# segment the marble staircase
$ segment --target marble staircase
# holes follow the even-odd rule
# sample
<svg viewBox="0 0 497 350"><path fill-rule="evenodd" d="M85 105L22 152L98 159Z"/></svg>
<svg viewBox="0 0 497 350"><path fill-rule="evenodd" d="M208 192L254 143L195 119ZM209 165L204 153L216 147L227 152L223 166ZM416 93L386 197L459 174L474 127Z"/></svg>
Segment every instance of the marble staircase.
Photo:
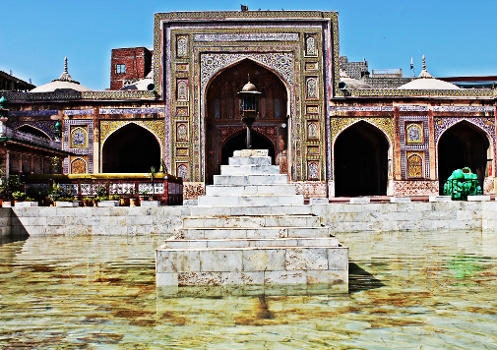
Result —
<svg viewBox="0 0 497 350"><path fill-rule="evenodd" d="M158 286L239 285L327 284L340 291L348 291L348 248L342 246L323 223L321 217L312 214L310 205L304 205L304 196L296 194L295 186L289 183L287 175L279 173L279 167L272 164L267 150L241 150L235 152L228 165L221 165L221 175L214 175L214 184L207 187L205 196L199 198L197 207L191 207L191 216L182 218L182 228L160 248L156 250L156 281Z"/></svg>

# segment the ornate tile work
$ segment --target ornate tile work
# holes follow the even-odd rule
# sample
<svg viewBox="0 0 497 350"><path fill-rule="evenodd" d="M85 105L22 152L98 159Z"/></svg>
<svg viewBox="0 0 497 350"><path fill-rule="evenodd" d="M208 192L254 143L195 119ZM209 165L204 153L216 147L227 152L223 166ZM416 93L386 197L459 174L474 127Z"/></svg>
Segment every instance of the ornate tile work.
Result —
<svg viewBox="0 0 497 350"><path fill-rule="evenodd" d="M71 128L70 143L70 147L75 148L88 147L88 134L86 128L78 126L79 127L75 127Z"/></svg>
<svg viewBox="0 0 497 350"><path fill-rule="evenodd" d="M176 87L176 97L178 101L188 101L189 97L189 93L188 88L189 90L188 83L188 79L177 79Z"/></svg>
<svg viewBox="0 0 497 350"><path fill-rule="evenodd" d="M17 121L9 123L9 126L13 129L17 129L25 125L28 125L40 130L44 132L51 140L55 140L54 127L57 121L51 120L41 120L39 121Z"/></svg>
<svg viewBox="0 0 497 350"><path fill-rule="evenodd" d="M319 126L318 121L314 120L307 122L307 139L310 140L314 140L319 139L319 134L320 136L319 130Z"/></svg>
<svg viewBox="0 0 497 350"><path fill-rule="evenodd" d="M147 108L101 108L99 112L99 114L103 115L112 114L145 114L164 113L164 108L162 107L151 107Z"/></svg>
<svg viewBox="0 0 497 350"><path fill-rule="evenodd" d="M439 194L439 181L423 180L412 180L408 181L393 181L393 196L400 196L435 195Z"/></svg>
<svg viewBox="0 0 497 350"><path fill-rule="evenodd" d="M103 144L107 137L115 131L128 124L134 123L145 128L154 134L160 141L162 143L165 137L165 129L164 120L135 120L131 121L125 120L116 120L110 121L104 120L100 122L100 145L104 145Z"/></svg>
<svg viewBox="0 0 497 350"><path fill-rule="evenodd" d="M176 172L176 176L183 178L185 181L188 179L188 165L184 163L181 163L177 165Z"/></svg>
<svg viewBox="0 0 497 350"><path fill-rule="evenodd" d="M492 89L469 89L447 90L412 89L394 89L385 88L381 89L360 89L354 90L352 89L348 90L351 96L357 97L362 96L378 96L382 97L387 96L396 96L400 97L407 96L416 96L439 97L443 97L462 96L466 97L475 96L482 96L492 97L493 93Z"/></svg>
<svg viewBox="0 0 497 350"><path fill-rule="evenodd" d="M83 119L80 120L76 119L64 119L63 124L63 136L62 145L63 149L78 155L86 161L86 173L93 173L94 169L93 154L93 133L94 129L93 120ZM72 133L79 129L86 131L86 146L82 147L80 146L72 147ZM64 173L66 174L70 173L71 166L69 157L63 160Z"/></svg>
<svg viewBox="0 0 497 350"><path fill-rule="evenodd" d="M188 54L188 36L186 35L177 35L176 40L176 49L177 57L186 57Z"/></svg>
<svg viewBox="0 0 497 350"><path fill-rule="evenodd" d="M479 113L487 112L494 113L494 107L492 106L433 106L433 111L438 112L448 112L469 113L474 113L481 112Z"/></svg>
<svg viewBox="0 0 497 350"><path fill-rule="evenodd" d="M306 198L321 197L327 197L327 191L328 187L326 182L312 181L307 182L295 182L296 189L296 193L302 195Z"/></svg>
<svg viewBox="0 0 497 350"><path fill-rule="evenodd" d="M247 52L245 53L203 53L201 56L200 66L201 74L201 90L203 91L208 81L219 71L227 67L236 62L249 58L262 65L270 68L279 73L285 79L288 86L293 86L294 82L293 72L294 62L293 54L288 52L272 53L259 53Z"/></svg>
<svg viewBox="0 0 497 350"><path fill-rule="evenodd" d="M434 117L435 141L437 145L439 140L442 133L450 127L460 121L465 120L479 127L485 131L492 138L495 146L496 139L495 120L494 118L482 117L468 118L462 117Z"/></svg>
<svg viewBox="0 0 497 350"><path fill-rule="evenodd" d="M424 176L421 177L430 178L429 133L429 117L425 115L426 116L399 116L399 134L401 154L401 175L402 179L407 179L408 175L408 165L406 152L418 152L424 160ZM420 134L421 142L409 142L406 133L407 129L417 127Z"/></svg>
<svg viewBox="0 0 497 350"><path fill-rule="evenodd" d="M424 105L399 105L398 108L398 110L403 112L408 111L406 112L419 111L427 111L429 110L428 106Z"/></svg>
<svg viewBox="0 0 497 350"><path fill-rule="evenodd" d="M483 186L483 190L484 194L494 194L495 192L495 187L494 182L495 184L495 178L493 177L485 177Z"/></svg>
<svg viewBox="0 0 497 350"><path fill-rule="evenodd" d="M422 178L423 176L423 155L419 153L415 152L407 152L406 156L407 160L407 177L410 178Z"/></svg>
<svg viewBox="0 0 497 350"><path fill-rule="evenodd" d="M331 126L331 136L334 141L339 134L339 133L349 126L356 123L360 121L365 121L377 127L381 130L387 135L389 139L390 145L393 145L394 139L394 124L392 118L379 118L381 117L374 118L360 117L348 118L344 118L341 117L337 118L330 118Z"/></svg>
<svg viewBox="0 0 497 350"><path fill-rule="evenodd" d="M300 36L296 33L201 33L193 35L194 41L205 42L226 42L237 41L241 42L252 41L298 41Z"/></svg>
<svg viewBox="0 0 497 350"><path fill-rule="evenodd" d="M331 106L329 107L329 111L330 113L337 112L392 112L394 111L394 107L390 105L386 106Z"/></svg>
<svg viewBox="0 0 497 350"><path fill-rule="evenodd" d="M318 86L317 88L318 78L316 77L307 77L305 81L306 87L306 98L309 99L318 99Z"/></svg>
<svg viewBox="0 0 497 350"><path fill-rule="evenodd" d="M188 142L189 139L188 134L188 128L187 123L182 122L178 122L176 126L176 141L179 142Z"/></svg>
<svg viewBox="0 0 497 350"><path fill-rule="evenodd" d="M87 162L81 157L71 157L71 168L70 173L73 174L85 174L88 172L87 169Z"/></svg>
<svg viewBox="0 0 497 350"><path fill-rule="evenodd" d="M78 109L74 110L64 110L64 114L67 116L84 115L90 115L94 114L94 109L83 109L79 110Z"/></svg>
<svg viewBox="0 0 497 350"><path fill-rule="evenodd" d="M305 37L305 52L306 56L317 56L318 52L317 45L318 47L318 43L316 42L316 38L314 34L306 34Z"/></svg>
<svg viewBox="0 0 497 350"><path fill-rule="evenodd" d="M418 143L423 143L424 135L423 130L420 124L418 123L411 123L407 125L406 124L405 130L406 128L406 144Z"/></svg>
<svg viewBox="0 0 497 350"><path fill-rule="evenodd" d="M200 196L204 195L205 193L205 186L203 182L184 182L183 185L183 197L185 200L192 199L196 199Z"/></svg>
<svg viewBox="0 0 497 350"><path fill-rule="evenodd" d="M58 110L28 110L26 111L10 111L8 112L8 116L27 116L32 117L45 116L58 115Z"/></svg>
<svg viewBox="0 0 497 350"><path fill-rule="evenodd" d="M319 164L316 162L308 162L307 171L307 179L310 180L315 180L319 179Z"/></svg>

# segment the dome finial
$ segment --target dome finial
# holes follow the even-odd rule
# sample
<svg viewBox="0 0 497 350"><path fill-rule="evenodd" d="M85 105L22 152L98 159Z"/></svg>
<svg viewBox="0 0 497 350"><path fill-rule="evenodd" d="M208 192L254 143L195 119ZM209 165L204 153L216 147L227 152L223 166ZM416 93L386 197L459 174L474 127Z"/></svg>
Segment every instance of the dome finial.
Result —
<svg viewBox="0 0 497 350"><path fill-rule="evenodd" d="M65 56L64 61L64 73L68 74L68 60L67 56Z"/></svg>
<svg viewBox="0 0 497 350"><path fill-rule="evenodd" d="M433 76L427 71L426 64L426 59L424 54L423 53L422 60L422 70L418 77L419 78L433 78Z"/></svg>

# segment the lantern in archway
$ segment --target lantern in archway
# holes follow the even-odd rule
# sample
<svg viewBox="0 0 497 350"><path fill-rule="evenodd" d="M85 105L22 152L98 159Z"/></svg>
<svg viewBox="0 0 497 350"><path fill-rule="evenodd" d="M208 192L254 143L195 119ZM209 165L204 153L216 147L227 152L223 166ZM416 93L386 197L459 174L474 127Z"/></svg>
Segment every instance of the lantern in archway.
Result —
<svg viewBox="0 0 497 350"><path fill-rule="evenodd" d="M259 99L261 92L257 91L256 87L248 78L248 82L245 84L240 92L238 92L240 107L239 109L242 122L246 125L247 131L246 145L247 149L251 149L251 129L252 125L257 118L259 113L258 109L258 105Z"/></svg>

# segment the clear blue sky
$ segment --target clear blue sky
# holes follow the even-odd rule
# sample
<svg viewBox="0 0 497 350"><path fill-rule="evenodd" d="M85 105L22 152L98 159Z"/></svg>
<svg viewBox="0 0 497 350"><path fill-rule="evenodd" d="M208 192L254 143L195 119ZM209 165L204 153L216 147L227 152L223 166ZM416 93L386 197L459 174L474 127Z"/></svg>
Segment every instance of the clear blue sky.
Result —
<svg viewBox="0 0 497 350"><path fill-rule="evenodd" d="M69 71L73 78L92 89L104 89L109 87L109 70L111 49L119 47L145 46L152 47L153 39L153 14L157 12L217 10L240 10L240 3L245 3L252 10L262 9L267 10L331 10L339 12L340 55L348 55L349 60L368 60L370 69L401 68L408 74L410 57L414 57L417 72L419 73L422 53L427 57L428 70L435 76L476 75L497 75L497 0L422 0L414 1L398 0L352 1L347 0L333 1L263 1L247 0L210 2L206 1L112 0L2 0L0 8L0 69L26 80L30 78L36 86L46 83L62 74L64 55L69 57Z"/></svg>

